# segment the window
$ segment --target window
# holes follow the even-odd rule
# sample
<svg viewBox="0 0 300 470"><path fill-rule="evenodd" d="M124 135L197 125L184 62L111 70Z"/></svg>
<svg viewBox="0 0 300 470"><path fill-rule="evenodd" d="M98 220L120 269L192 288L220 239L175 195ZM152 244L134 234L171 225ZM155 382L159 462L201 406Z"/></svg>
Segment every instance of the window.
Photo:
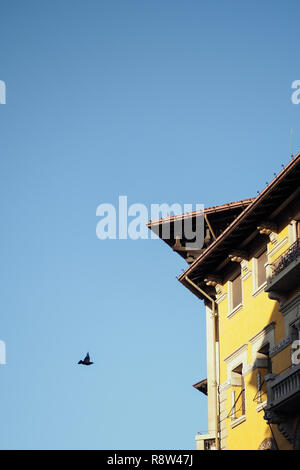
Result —
<svg viewBox="0 0 300 470"><path fill-rule="evenodd" d="M232 306L231 304L232 309L230 310L233 310L241 304L242 304L242 287L241 274L238 275L238 276L234 278L231 282L232 288Z"/></svg>
<svg viewBox="0 0 300 470"><path fill-rule="evenodd" d="M263 287L266 283L267 279L266 266L268 262L267 250L262 251L264 252L260 251L253 259L253 295L257 295L261 292Z"/></svg>
<svg viewBox="0 0 300 470"><path fill-rule="evenodd" d="M231 417L232 421L240 418L245 415L246 408L245 405L246 400L245 399L245 385L244 378L242 372L242 364L241 364L233 370L231 374L232 393L231 396L232 404L231 413Z"/></svg>
<svg viewBox="0 0 300 470"><path fill-rule="evenodd" d="M257 288L258 288L263 284L266 282L266 270L265 265L267 262L267 253L265 250L260 256L256 258L257 262Z"/></svg>
<svg viewBox="0 0 300 470"><path fill-rule="evenodd" d="M269 344L265 344L257 353L257 358L259 359L263 359L264 361L264 368L268 369L267 370L267 373L272 373L272 361L270 357L269 352L270 347Z"/></svg>
<svg viewBox="0 0 300 470"><path fill-rule="evenodd" d="M272 361L269 354L270 344L266 344L259 349L256 356L259 362L258 365L259 369L256 374L257 384L257 392L254 400L258 403L266 402L267 398L267 390L266 383L264 379L265 375L272 372Z"/></svg>
<svg viewBox="0 0 300 470"><path fill-rule="evenodd" d="M235 271L235 274L232 274L232 275L228 282L228 312L227 317L230 318L237 313L237 312L242 306L242 286L241 269L238 270L240 271Z"/></svg>

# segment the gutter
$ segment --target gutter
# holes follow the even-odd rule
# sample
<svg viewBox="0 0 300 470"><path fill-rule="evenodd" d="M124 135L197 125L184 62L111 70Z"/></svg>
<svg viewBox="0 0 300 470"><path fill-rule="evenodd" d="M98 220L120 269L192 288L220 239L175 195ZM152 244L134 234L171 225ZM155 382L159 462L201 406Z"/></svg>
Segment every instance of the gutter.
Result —
<svg viewBox="0 0 300 470"><path fill-rule="evenodd" d="M220 450L219 422L218 415L218 393L217 370L216 346L218 315L216 304L213 298L212 298L193 282L189 279L187 275L184 278L192 287L198 291L212 303L212 309L213 331L213 374L212 383L214 390L214 398L215 420L215 430L216 450Z"/></svg>

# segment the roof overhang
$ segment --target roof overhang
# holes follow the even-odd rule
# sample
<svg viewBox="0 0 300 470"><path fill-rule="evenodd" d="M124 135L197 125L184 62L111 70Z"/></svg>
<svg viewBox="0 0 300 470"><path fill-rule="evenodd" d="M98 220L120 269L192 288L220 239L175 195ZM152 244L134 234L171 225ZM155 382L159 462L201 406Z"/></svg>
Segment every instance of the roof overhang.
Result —
<svg viewBox="0 0 300 470"><path fill-rule="evenodd" d="M187 269L182 274L178 276L178 280L199 297L202 298L199 294L189 283L186 279L187 275L191 280L202 281L210 273L217 274L221 267L226 263L230 262L229 255L233 250L242 249L259 233L258 228L261 222L266 221L272 223L275 219L286 206L300 194L300 153L299 153L245 209Z"/></svg>
<svg viewBox="0 0 300 470"><path fill-rule="evenodd" d="M193 385L193 387L207 396L208 395L207 384L207 378L206 378L202 380Z"/></svg>
<svg viewBox="0 0 300 470"><path fill-rule="evenodd" d="M207 247L226 227L230 225L235 218L250 205L255 198L250 198L244 200L229 203L217 206L206 208L200 211L195 211L182 214L169 216L154 220L149 221L147 225L150 229L168 245L188 262L194 261ZM204 237L204 245L195 248L186 248L190 241L185 236L184 224L188 222L193 224L194 229L197 223L196 218L204 217L203 224L205 237ZM180 233L179 237L176 235Z"/></svg>

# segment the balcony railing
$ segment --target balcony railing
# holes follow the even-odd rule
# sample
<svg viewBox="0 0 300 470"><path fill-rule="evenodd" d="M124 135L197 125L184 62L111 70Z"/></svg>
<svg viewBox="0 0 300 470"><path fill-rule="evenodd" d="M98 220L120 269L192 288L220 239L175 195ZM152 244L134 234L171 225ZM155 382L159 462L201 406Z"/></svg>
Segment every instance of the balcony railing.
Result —
<svg viewBox="0 0 300 470"><path fill-rule="evenodd" d="M296 410L299 410L300 404L300 364L292 366L287 372L278 375L268 374L265 378L267 385L267 405L264 409L264 419L270 424L276 424L281 434L291 443L293 443L295 436L294 432L293 421L296 415Z"/></svg>
<svg viewBox="0 0 300 470"><path fill-rule="evenodd" d="M292 410L295 403L300 404L300 364L291 367L288 371L284 373L279 375L275 375L271 374L265 378L268 384L268 388L267 392L268 398L267 408L280 408L286 412Z"/></svg>
<svg viewBox="0 0 300 470"><path fill-rule="evenodd" d="M300 238L298 238L287 250L283 252L279 258L278 258L270 265L271 269L271 279L277 275L282 271L294 261L299 258L300 258Z"/></svg>

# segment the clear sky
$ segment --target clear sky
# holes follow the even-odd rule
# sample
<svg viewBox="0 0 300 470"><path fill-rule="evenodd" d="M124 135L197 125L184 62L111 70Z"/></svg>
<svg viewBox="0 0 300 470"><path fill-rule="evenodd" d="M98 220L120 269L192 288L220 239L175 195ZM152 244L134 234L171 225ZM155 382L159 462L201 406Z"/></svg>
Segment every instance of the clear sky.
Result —
<svg viewBox="0 0 300 470"><path fill-rule="evenodd" d="M116 0L0 0L0 79L6 83L6 104L0 104L1 254L0 339L7 344L7 365L0 365L0 448L5 449L195 449L194 434L207 431L207 398L191 386L206 376L204 305L175 279L188 265L161 240L99 240L96 235L96 209L101 202L117 205L119 195L127 195L128 204L177 203L211 206L255 196L290 159L290 129L294 128L294 154L300 149L300 106L291 102L291 83L299 78L299 1L286 1ZM90 367L76 365L88 350L95 364Z"/></svg>

